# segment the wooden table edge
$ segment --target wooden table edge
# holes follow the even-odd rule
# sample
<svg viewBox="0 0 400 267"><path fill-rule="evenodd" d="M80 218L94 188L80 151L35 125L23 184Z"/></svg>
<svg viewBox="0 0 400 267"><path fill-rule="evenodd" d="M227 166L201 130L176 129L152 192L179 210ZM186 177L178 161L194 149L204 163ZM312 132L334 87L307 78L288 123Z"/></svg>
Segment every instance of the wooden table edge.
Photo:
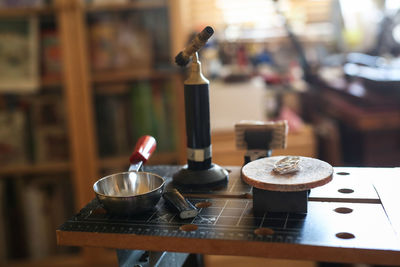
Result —
<svg viewBox="0 0 400 267"><path fill-rule="evenodd" d="M58 245L69 246L79 246L98 247L118 249L123 249L178 252L217 255L249 256L281 259L337 262L394 265L399 264L400 260L400 250L383 250L361 248L335 247L269 242L247 241L234 240L206 239L140 235L130 234L100 233L65 231L57 230L57 241Z"/></svg>

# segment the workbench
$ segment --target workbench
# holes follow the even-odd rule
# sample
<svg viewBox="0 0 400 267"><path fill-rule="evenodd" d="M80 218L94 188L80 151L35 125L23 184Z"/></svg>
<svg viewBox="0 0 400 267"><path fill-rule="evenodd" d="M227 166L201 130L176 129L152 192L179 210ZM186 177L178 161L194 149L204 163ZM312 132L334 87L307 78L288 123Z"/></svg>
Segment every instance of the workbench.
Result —
<svg viewBox="0 0 400 267"><path fill-rule="evenodd" d="M211 190L178 188L188 199L201 210L194 219L181 220L164 203L163 198L152 211L140 215L120 217L109 215L96 199L87 204L81 211L58 228L57 239L59 245L103 247L117 249L120 266L128 266L128 262L138 262L143 255L142 251L159 251L165 258L176 265L181 263L178 258L186 253L221 255L250 256L284 259L322 261L327 262L379 264L388 265L400 265L400 168L334 168L333 181L310 191L307 214L266 213L261 216L255 216L252 211L251 187L243 182L240 177L241 167L224 167L230 172L229 183L224 187ZM173 173L179 170L180 166L147 166L146 171L160 174L170 182ZM163 266L159 264L147 262L146 264ZM180 253L162 253L167 251ZM172 255L169 259L166 255Z"/></svg>

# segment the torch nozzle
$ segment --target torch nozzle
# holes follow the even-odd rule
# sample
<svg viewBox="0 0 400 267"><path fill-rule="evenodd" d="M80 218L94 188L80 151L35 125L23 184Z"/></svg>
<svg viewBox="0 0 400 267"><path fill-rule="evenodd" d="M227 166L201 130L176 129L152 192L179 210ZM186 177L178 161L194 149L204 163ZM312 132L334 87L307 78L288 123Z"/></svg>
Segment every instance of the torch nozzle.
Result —
<svg viewBox="0 0 400 267"><path fill-rule="evenodd" d="M212 27L208 26L195 36L188 46L185 47L175 58L175 62L180 66L186 66L189 62L192 55L198 51L205 45L209 38L213 35L214 31Z"/></svg>

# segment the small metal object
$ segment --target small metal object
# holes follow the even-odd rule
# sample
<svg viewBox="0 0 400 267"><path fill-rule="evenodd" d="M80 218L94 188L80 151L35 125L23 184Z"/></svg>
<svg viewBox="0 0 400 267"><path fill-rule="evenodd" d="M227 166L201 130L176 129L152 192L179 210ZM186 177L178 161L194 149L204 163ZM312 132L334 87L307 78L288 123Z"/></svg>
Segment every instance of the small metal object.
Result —
<svg viewBox="0 0 400 267"><path fill-rule="evenodd" d="M186 199L182 196L178 190L174 188L170 190L163 193L163 197L167 202L170 206L172 206L176 211L177 209L180 218L183 219L193 218L197 216L198 212L197 208L194 206Z"/></svg>
<svg viewBox="0 0 400 267"><path fill-rule="evenodd" d="M135 172L131 171L109 175L99 180L94 184L93 188L97 197L103 205L106 210L110 213L121 215L127 215L139 213L154 208L160 199L164 187L165 181L162 177L155 174L144 172Z"/></svg>
<svg viewBox="0 0 400 267"><path fill-rule="evenodd" d="M156 140L151 136L146 135L139 138L132 154L129 160L131 164L128 172L123 172L110 175L99 179L93 186L96 196L108 212L119 215L130 215L146 211L154 208L160 199L165 185L165 180L161 176L147 172L138 172L142 166L149 158L156 148Z"/></svg>
<svg viewBox="0 0 400 267"><path fill-rule="evenodd" d="M299 170L299 167L300 157L296 156L288 156L284 158L275 163L273 170L278 173L281 174L286 174L295 172Z"/></svg>

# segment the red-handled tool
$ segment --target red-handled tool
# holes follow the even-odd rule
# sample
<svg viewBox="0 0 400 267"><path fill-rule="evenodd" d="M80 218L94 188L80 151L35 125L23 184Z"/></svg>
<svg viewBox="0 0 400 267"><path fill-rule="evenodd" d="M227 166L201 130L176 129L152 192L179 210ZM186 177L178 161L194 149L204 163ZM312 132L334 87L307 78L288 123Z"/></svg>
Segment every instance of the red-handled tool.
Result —
<svg viewBox="0 0 400 267"><path fill-rule="evenodd" d="M149 158L156 148L156 141L154 137L146 135L139 138L136 144L133 152L129 159L131 164L129 170L130 171L138 171L141 167ZM198 213L198 209L182 196L178 190L174 188L172 188L163 193L163 197L167 204L168 203L170 207L174 208L178 215L182 219L186 219L196 217Z"/></svg>
<svg viewBox="0 0 400 267"><path fill-rule="evenodd" d="M132 214L138 213L152 209L156 206L164 190L165 179L159 175L146 172L140 172L139 170L144 163L148 160L156 148L156 141L154 137L147 135L139 138L135 146L134 150L129 159L131 164L129 168L129 172L116 173L102 178L95 183L93 187L97 197L107 210L108 212L121 215ZM198 209L194 206L180 194L178 190L173 188L164 192L163 196L166 202L177 211L180 218L185 219L192 218L198 215Z"/></svg>
<svg viewBox="0 0 400 267"><path fill-rule="evenodd" d="M147 135L146 135L139 138L135 146L134 150L129 159L129 160L131 164L129 168L129 171L139 171L139 170L144 163L150 158L151 154L155 151L156 147L156 141L154 137Z"/></svg>

